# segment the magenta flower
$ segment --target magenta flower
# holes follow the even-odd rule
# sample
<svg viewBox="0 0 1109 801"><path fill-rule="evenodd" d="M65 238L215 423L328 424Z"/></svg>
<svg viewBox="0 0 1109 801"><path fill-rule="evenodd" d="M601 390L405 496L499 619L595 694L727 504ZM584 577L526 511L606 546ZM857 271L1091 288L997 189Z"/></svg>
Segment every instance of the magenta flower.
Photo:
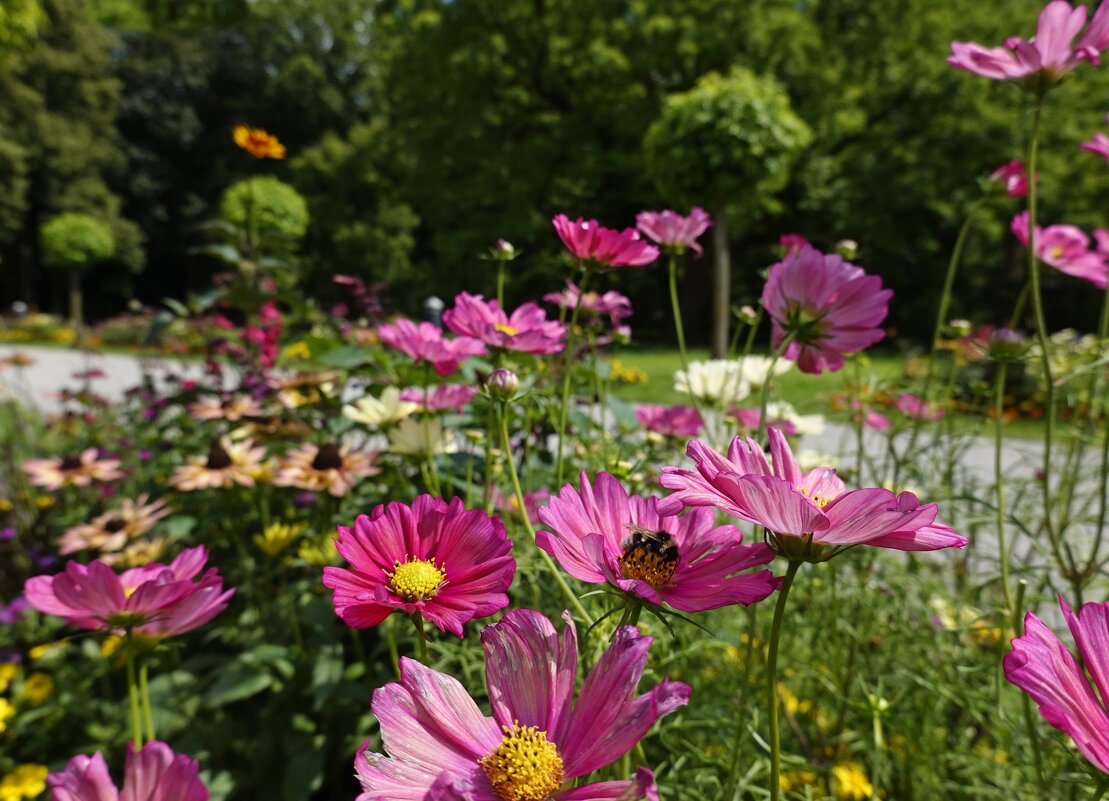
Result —
<svg viewBox="0 0 1109 801"><path fill-rule="evenodd" d="M667 406L644 404L637 408L636 415L638 422L648 430L668 436L679 438L688 438L696 436L704 426L700 413L695 408L683 405Z"/></svg>
<svg viewBox="0 0 1109 801"><path fill-rule="evenodd" d="M36 576L25 581L24 594L31 606L40 612L61 617L71 624L85 629L118 632L129 630L152 637L174 636L194 629L208 622L226 607L235 589L223 590L223 581L215 568L209 569L198 581L194 581L208 560L204 546L183 550L169 565L153 563L127 570L118 575L104 562L96 560L86 565L73 561L67 562L64 571L52 576Z"/></svg>
<svg viewBox="0 0 1109 801"><path fill-rule="evenodd" d="M778 348L786 336L793 336L783 355L787 359L795 361L802 372L819 374L824 370L837 371L845 365L844 354L860 351L882 339L885 333L878 327L888 314L888 301L894 292L882 288L881 279L846 261L839 255L821 253L808 245L786 255L783 260L771 266L761 300L772 320L773 347Z"/></svg>
<svg viewBox="0 0 1109 801"><path fill-rule="evenodd" d="M653 263L659 256L658 248L647 243L635 229L629 228L619 231L602 227L596 220L586 220L582 218L572 221L565 214L560 214L551 219L556 231L570 252L587 266L598 269L624 266L639 267Z"/></svg>
<svg viewBox="0 0 1109 801"><path fill-rule="evenodd" d="M688 216L683 216L672 210L658 212L644 211L639 213L636 218L637 226L640 232L662 247L665 252L677 255L684 253L686 249L692 249L699 258L703 253L703 248L696 241L712 224L710 214L698 207L693 207Z"/></svg>
<svg viewBox="0 0 1109 801"><path fill-rule="evenodd" d="M779 236L779 245L786 255L788 254L811 246L807 239L799 234L795 233L787 233Z"/></svg>
<svg viewBox="0 0 1109 801"><path fill-rule="evenodd" d="M855 419L858 420L858 413L863 413L862 421L864 426L879 431L888 431L892 425L890 419L885 415L872 409L868 408L864 411L861 403L858 399L851 400L851 408L856 411Z"/></svg>
<svg viewBox="0 0 1109 801"><path fill-rule="evenodd" d="M567 279L565 291L543 295L545 301L566 309L574 309L581 303L581 314L599 317L608 316L612 325L617 326L632 315L632 308L630 300L622 294L611 290L603 293L589 292L582 294L580 288L571 281Z"/></svg>
<svg viewBox="0 0 1109 801"><path fill-rule="evenodd" d="M1073 39L1081 30L1086 19L1085 6L1074 8L1064 0L1053 0L1044 7L1039 15L1035 37L1030 42L1016 36L1006 39L1004 47L987 48L975 43L952 42L952 54L947 60L948 65L996 80L1021 80L1034 76L1042 76L1050 81L1056 81L1083 61L1098 65L1101 51L1109 47L1109 7L1102 3L1076 46L1072 48Z"/></svg>
<svg viewBox="0 0 1109 801"><path fill-rule="evenodd" d="M495 300L485 301L483 296L463 292L456 296L454 307L444 312L443 319L448 328L458 334L478 340L493 348L535 354L553 354L563 350L566 327L562 322L546 320L546 313L535 303L525 303L508 316Z"/></svg>
<svg viewBox="0 0 1109 801"><path fill-rule="evenodd" d="M926 421L934 421L942 418L945 413L943 409L934 406L921 397L908 393L904 393L898 397L895 406L900 412L911 418Z"/></svg>
<svg viewBox="0 0 1109 801"><path fill-rule="evenodd" d="M736 420L739 430L754 432L759 431L762 414L761 407L730 407L727 414ZM773 408L768 406L766 425L773 424L789 436L796 436L798 433L796 425L791 421L786 419L776 419L772 414Z"/></svg>
<svg viewBox="0 0 1109 801"><path fill-rule="evenodd" d="M1089 282L1101 289L1106 289L1109 267L1104 253L1090 247L1090 238L1080 229L1071 225L1052 225L1042 228L1036 225L1035 236L1035 249L1037 258L1061 272ZM1028 247L1029 231L1029 214L1025 211L1012 218L1011 229L1024 246Z"/></svg>
<svg viewBox="0 0 1109 801"><path fill-rule="evenodd" d="M478 394L478 388L463 384L441 384L428 391L422 388L414 387L402 390L399 394L399 400L417 404L424 409L435 412L450 410L458 412Z"/></svg>
<svg viewBox="0 0 1109 801"><path fill-rule="evenodd" d="M849 491L831 468L822 467L801 473L784 435L774 427L768 429L772 464L755 439L735 437L725 458L697 439L687 447L687 455L695 462L695 469L662 467L661 485L676 492L659 501L658 514L671 515L686 507L714 507L738 519L766 527L775 552L793 559L823 562L848 547L861 544L900 550L918 551L965 546L968 540L936 521L937 505L920 505L916 496L908 491L897 495L881 487Z"/></svg>
<svg viewBox="0 0 1109 801"><path fill-rule="evenodd" d="M358 515L353 528L340 526L336 548L352 568L324 567L323 584L334 590L333 603L336 614L350 626L361 629L379 624L394 611L418 613L441 629L463 637L463 624L472 619L488 616L508 605L507 591L517 568L502 521L479 510L465 510L462 499L454 498L450 503L426 494L416 498L410 506L396 501L375 507L369 515Z"/></svg>
<svg viewBox="0 0 1109 801"><path fill-rule="evenodd" d="M513 610L481 632L492 717L485 716L458 680L404 657L401 661L401 680L376 690L371 707L379 721L387 755L373 752L367 739L355 757L355 771L363 790L356 801L420 801L462 799L473 801L613 801L658 798L653 776L645 767L637 770L634 778L563 787L563 783L608 766L635 747L658 719L689 703L689 686L665 680L646 693L636 695L652 639L624 625L585 679L575 703L574 696L578 659L576 631L570 618L561 637L548 619L533 610Z"/></svg>
<svg viewBox="0 0 1109 801"><path fill-rule="evenodd" d="M1009 197L1025 197L1028 192L1028 179L1023 162L1019 160L1013 160L1000 166L990 174L989 180L1001 184Z"/></svg>
<svg viewBox="0 0 1109 801"><path fill-rule="evenodd" d="M53 801L207 801L209 792L199 777L198 762L185 755L176 755L165 742L151 740L137 752L129 742L122 791L112 781L102 754L98 752L92 756L78 755L69 760L64 771L50 774L47 778Z"/></svg>
<svg viewBox="0 0 1109 801"><path fill-rule="evenodd" d="M654 605L666 604L684 612L698 612L738 603L746 605L762 600L776 588L771 571L741 572L770 562L775 556L764 543L742 544L742 533L733 525L716 526L711 509L696 509L685 515L661 517L656 497L629 496L617 478L602 471L592 485L583 471L578 490L568 484L539 511L539 519L549 529L537 532L535 544L552 555L569 574L586 583L607 583Z"/></svg>
<svg viewBox="0 0 1109 801"><path fill-rule="evenodd" d="M1013 639L1013 650L1004 657L1004 668L1007 679L1025 692L1038 704L1041 716L1052 726L1068 735L1083 755L1101 772L1109 775L1109 603L1087 603L1075 614L1067 602L1059 597L1062 610L1090 679L1071 652L1033 612L1025 613L1025 635Z"/></svg>
<svg viewBox="0 0 1109 801"><path fill-rule="evenodd" d="M388 346L404 353L417 362L428 362L439 376L446 376L455 372L462 361L472 356L483 355L487 352L484 343L466 336L448 340L439 328L428 322L415 323L402 317L393 323L380 325L377 330L379 338Z"/></svg>
<svg viewBox="0 0 1109 801"><path fill-rule="evenodd" d="M1098 131L1093 140L1081 143L1081 148L1086 151L1102 156L1104 158L1109 159L1109 136ZM1109 121L1109 115L1106 120Z"/></svg>

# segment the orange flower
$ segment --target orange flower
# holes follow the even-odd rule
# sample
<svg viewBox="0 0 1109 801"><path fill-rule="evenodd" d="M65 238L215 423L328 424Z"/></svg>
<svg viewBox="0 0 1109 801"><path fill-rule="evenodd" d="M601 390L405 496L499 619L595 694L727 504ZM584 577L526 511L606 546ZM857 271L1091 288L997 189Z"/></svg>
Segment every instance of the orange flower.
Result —
<svg viewBox="0 0 1109 801"><path fill-rule="evenodd" d="M286 148L280 142L276 136L270 134L263 129L252 128L240 125L233 128L233 137L235 144L257 158L264 158L283 159L286 154Z"/></svg>

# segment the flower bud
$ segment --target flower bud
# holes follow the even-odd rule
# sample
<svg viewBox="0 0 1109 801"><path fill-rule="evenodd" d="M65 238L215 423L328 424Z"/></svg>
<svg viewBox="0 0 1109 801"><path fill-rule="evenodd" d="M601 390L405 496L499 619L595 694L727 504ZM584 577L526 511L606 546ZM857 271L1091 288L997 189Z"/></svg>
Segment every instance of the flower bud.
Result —
<svg viewBox="0 0 1109 801"><path fill-rule="evenodd" d="M1026 337L1020 333L1007 328L999 328L990 334L987 347L987 355L991 360L999 362L1014 362L1022 360L1028 351L1029 345Z"/></svg>
<svg viewBox="0 0 1109 801"><path fill-rule="evenodd" d="M518 376L511 370L504 368L496 368L485 381L485 388L487 392L494 400L505 401L511 400L519 389L520 384Z"/></svg>
<svg viewBox="0 0 1109 801"><path fill-rule="evenodd" d="M493 259L501 261L512 261L518 254L515 248L511 243L504 239L498 239L490 250L491 255Z"/></svg>
<svg viewBox="0 0 1109 801"><path fill-rule="evenodd" d="M853 260L858 254L859 247L856 241L849 239L844 239L837 242L834 248L837 253L847 260Z"/></svg>
<svg viewBox="0 0 1109 801"><path fill-rule="evenodd" d="M738 318L745 324L750 325L754 325L758 320L759 315L756 309L749 305L744 305L739 308L737 314Z"/></svg>
<svg viewBox="0 0 1109 801"><path fill-rule="evenodd" d="M970 321L963 319L955 319L948 322L948 330L953 336L962 337L969 336L973 330L973 325Z"/></svg>

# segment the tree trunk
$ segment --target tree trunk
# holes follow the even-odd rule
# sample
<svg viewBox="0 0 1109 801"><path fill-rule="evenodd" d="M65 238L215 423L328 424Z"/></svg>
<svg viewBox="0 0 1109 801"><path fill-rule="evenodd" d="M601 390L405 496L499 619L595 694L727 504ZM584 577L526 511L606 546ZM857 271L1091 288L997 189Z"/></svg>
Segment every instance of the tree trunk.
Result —
<svg viewBox="0 0 1109 801"><path fill-rule="evenodd" d="M731 295L730 280L731 266L726 214L724 209L719 209L714 216L713 225L714 268L713 275L713 313L711 346L713 358L722 358L726 356L729 345L729 325L731 314Z"/></svg>
<svg viewBox="0 0 1109 801"><path fill-rule="evenodd" d="M83 325L83 301L81 289L81 270L72 268L67 270L68 282L68 295L69 313L70 321L75 327L79 327Z"/></svg>

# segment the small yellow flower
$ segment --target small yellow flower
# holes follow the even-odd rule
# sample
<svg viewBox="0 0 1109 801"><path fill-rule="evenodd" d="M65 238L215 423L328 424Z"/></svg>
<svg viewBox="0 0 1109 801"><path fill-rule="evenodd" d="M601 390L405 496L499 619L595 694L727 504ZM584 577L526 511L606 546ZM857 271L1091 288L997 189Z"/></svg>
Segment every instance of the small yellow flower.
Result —
<svg viewBox="0 0 1109 801"><path fill-rule="evenodd" d="M0 801L22 801L35 798L46 790L46 780L48 773L48 769L45 765L37 764L22 764L0 779Z"/></svg>
<svg viewBox="0 0 1109 801"><path fill-rule="evenodd" d="M100 652L101 657L108 658L115 654L123 644L124 638L118 635L110 635L101 642Z"/></svg>
<svg viewBox="0 0 1109 801"><path fill-rule="evenodd" d="M15 714L15 707L5 698L0 697L0 734L6 731L8 722Z"/></svg>
<svg viewBox="0 0 1109 801"><path fill-rule="evenodd" d="M28 655L32 661L39 661L50 658L68 648L68 642L64 641L55 641L36 646L29 650Z"/></svg>
<svg viewBox="0 0 1109 801"><path fill-rule="evenodd" d="M780 786L783 793L787 793L807 787L816 785L818 781L818 777L814 772L806 770L783 772L780 776Z"/></svg>
<svg viewBox="0 0 1109 801"><path fill-rule="evenodd" d="M19 673L19 667L16 663L7 662L0 665L0 692L4 692L9 686L11 682Z"/></svg>
<svg viewBox="0 0 1109 801"><path fill-rule="evenodd" d="M273 523L265 528L264 532L260 535L255 535L254 541L257 546L271 557L276 557L298 540L307 528L306 524L291 524Z"/></svg>
<svg viewBox="0 0 1109 801"><path fill-rule="evenodd" d="M40 672L35 672L28 675L22 684L21 695L32 705L40 704L53 694L55 687L53 679L47 674Z"/></svg>
<svg viewBox="0 0 1109 801"><path fill-rule="evenodd" d="M54 503L54 500L51 496L42 495L35 497L35 503L38 508L43 509L51 507Z"/></svg>
<svg viewBox="0 0 1109 801"><path fill-rule="evenodd" d="M257 158L264 158L283 159L286 154L286 148L280 142L276 136L270 134L263 129L252 128L242 125L238 125L233 128L233 139L235 144Z"/></svg>
<svg viewBox="0 0 1109 801"><path fill-rule="evenodd" d="M612 359L609 364L610 370L609 376L611 381L619 383L636 384L642 384L647 383L649 376L645 371L637 367L629 367L624 365L617 359Z"/></svg>
<svg viewBox="0 0 1109 801"><path fill-rule="evenodd" d="M799 714L809 714L812 710L812 702L799 700L784 684L778 683L778 689L779 697L781 698L783 707L791 717L795 717Z"/></svg>
<svg viewBox="0 0 1109 801"><path fill-rule="evenodd" d="M838 764L833 767L833 788L835 797L857 801L870 798L873 793L873 787L861 765L856 762L847 762Z"/></svg>
<svg viewBox="0 0 1109 801"><path fill-rule="evenodd" d="M0 512L11 512L14 508L14 504L9 500L0 498Z"/></svg>
<svg viewBox="0 0 1109 801"><path fill-rule="evenodd" d="M322 537L304 542L300 545L297 554L300 559L316 567L323 567L333 564L338 554L330 534L326 534Z"/></svg>
<svg viewBox="0 0 1109 801"><path fill-rule="evenodd" d="M285 360L305 360L311 358L311 351L307 343L302 340L292 344L284 348L282 355Z"/></svg>

